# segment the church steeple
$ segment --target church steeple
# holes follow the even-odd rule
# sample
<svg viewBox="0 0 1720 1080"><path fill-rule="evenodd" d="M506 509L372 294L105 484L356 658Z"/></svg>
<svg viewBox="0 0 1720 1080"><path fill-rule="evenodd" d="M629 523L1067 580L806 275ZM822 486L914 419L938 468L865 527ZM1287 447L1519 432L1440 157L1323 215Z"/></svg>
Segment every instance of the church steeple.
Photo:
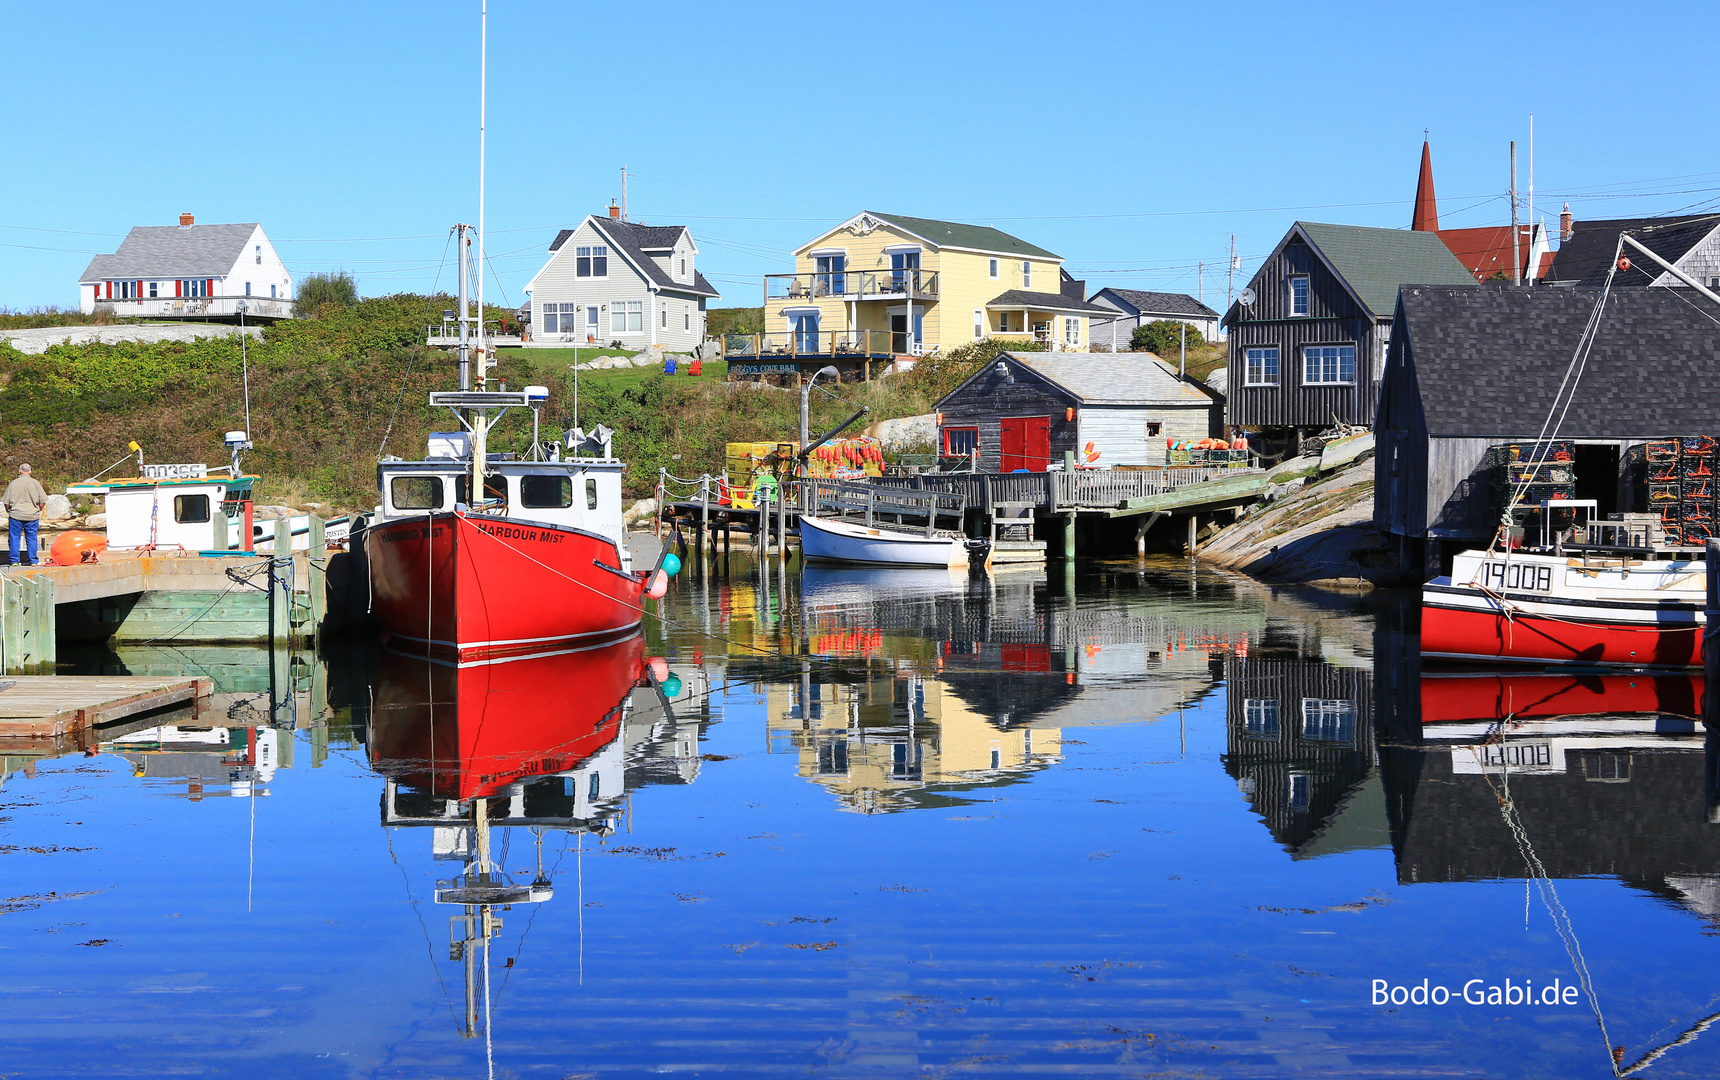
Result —
<svg viewBox="0 0 1720 1080"><path fill-rule="evenodd" d="M1411 227L1415 231L1438 231L1439 227L1432 172L1430 148L1428 142L1424 139L1422 156Z"/></svg>

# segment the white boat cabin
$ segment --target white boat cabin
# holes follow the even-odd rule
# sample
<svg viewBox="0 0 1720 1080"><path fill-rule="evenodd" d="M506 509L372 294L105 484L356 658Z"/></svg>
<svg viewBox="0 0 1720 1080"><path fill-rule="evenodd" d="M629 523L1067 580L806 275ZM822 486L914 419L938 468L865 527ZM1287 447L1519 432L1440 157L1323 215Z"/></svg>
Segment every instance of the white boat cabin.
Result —
<svg viewBox="0 0 1720 1080"><path fill-rule="evenodd" d="M242 476L235 478L199 476L180 479L148 478L88 481L67 486L67 495L103 496L109 546L116 549L147 548L179 548L196 551L239 549L244 520L244 504L251 500L255 476Z"/></svg>
<svg viewBox="0 0 1720 1080"><path fill-rule="evenodd" d="M464 436L433 436L431 453L446 452L448 456L413 462L383 462L377 471L382 498L376 516L378 521L462 509L537 524L578 530L603 537L616 545L624 572L631 570L631 558L624 540L622 497L623 462L613 458L577 458L559 461L515 461L499 455L489 455L482 501L474 506L470 491L472 466L469 457L454 456L464 450Z"/></svg>

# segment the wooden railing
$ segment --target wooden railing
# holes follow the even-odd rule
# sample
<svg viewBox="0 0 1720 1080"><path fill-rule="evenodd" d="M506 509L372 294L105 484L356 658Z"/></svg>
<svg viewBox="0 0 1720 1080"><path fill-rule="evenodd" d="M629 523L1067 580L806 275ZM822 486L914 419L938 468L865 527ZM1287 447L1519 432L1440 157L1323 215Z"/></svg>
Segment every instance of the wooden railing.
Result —
<svg viewBox="0 0 1720 1080"><path fill-rule="evenodd" d="M939 518L951 519L950 525L959 531L968 501L959 494L935 490L915 490L887 487L878 484L808 479L799 481L802 512L822 517L836 517L873 527L885 518L891 524L914 527L929 537L938 526Z"/></svg>
<svg viewBox="0 0 1720 1080"><path fill-rule="evenodd" d="M1227 468L1181 467L1151 470L1079 470L1075 472L1014 473L1008 474L948 474L928 473L905 477L887 477L871 481L874 487L958 493L972 506L989 511L997 503L1028 504L1050 513L1084 509L1112 508L1131 499L1161 494L1189 485L1258 471Z"/></svg>

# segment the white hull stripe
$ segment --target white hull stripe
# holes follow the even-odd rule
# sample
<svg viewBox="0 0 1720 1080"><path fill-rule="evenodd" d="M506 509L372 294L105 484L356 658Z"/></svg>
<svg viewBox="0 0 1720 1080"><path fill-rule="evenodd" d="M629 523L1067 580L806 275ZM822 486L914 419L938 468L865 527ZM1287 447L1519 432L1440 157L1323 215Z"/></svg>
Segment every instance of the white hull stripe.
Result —
<svg viewBox="0 0 1720 1080"><path fill-rule="evenodd" d="M521 639L509 639L478 642L458 643L440 639L430 639L401 634L394 634L404 640L419 642L431 645L462 650L515 645L576 641L584 639L621 635L642 625L643 618L630 623L611 628L579 634L567 634Z"/></svg>

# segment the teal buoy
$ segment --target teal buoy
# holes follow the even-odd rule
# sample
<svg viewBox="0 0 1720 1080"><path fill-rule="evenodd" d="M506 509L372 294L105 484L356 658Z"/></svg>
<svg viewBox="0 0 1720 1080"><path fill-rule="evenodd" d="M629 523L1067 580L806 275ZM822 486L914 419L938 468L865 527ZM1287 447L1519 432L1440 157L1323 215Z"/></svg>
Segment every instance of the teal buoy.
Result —
<svg viewBox="0 0 1720 1080"><path fill-rule="evenodd" d="M680 559L675 553L670 553L665 556L662 563L662 568L668 576L672 577L678 574L682 564Z"/></svg>
<svg viewBox="0 0 1720 1080"><path fill-rule="evenodd" d="M672 699L676 697L680 694L682 687L682 683L678 675L672 673L661 684L664 694L668 697Z"/></svg>

